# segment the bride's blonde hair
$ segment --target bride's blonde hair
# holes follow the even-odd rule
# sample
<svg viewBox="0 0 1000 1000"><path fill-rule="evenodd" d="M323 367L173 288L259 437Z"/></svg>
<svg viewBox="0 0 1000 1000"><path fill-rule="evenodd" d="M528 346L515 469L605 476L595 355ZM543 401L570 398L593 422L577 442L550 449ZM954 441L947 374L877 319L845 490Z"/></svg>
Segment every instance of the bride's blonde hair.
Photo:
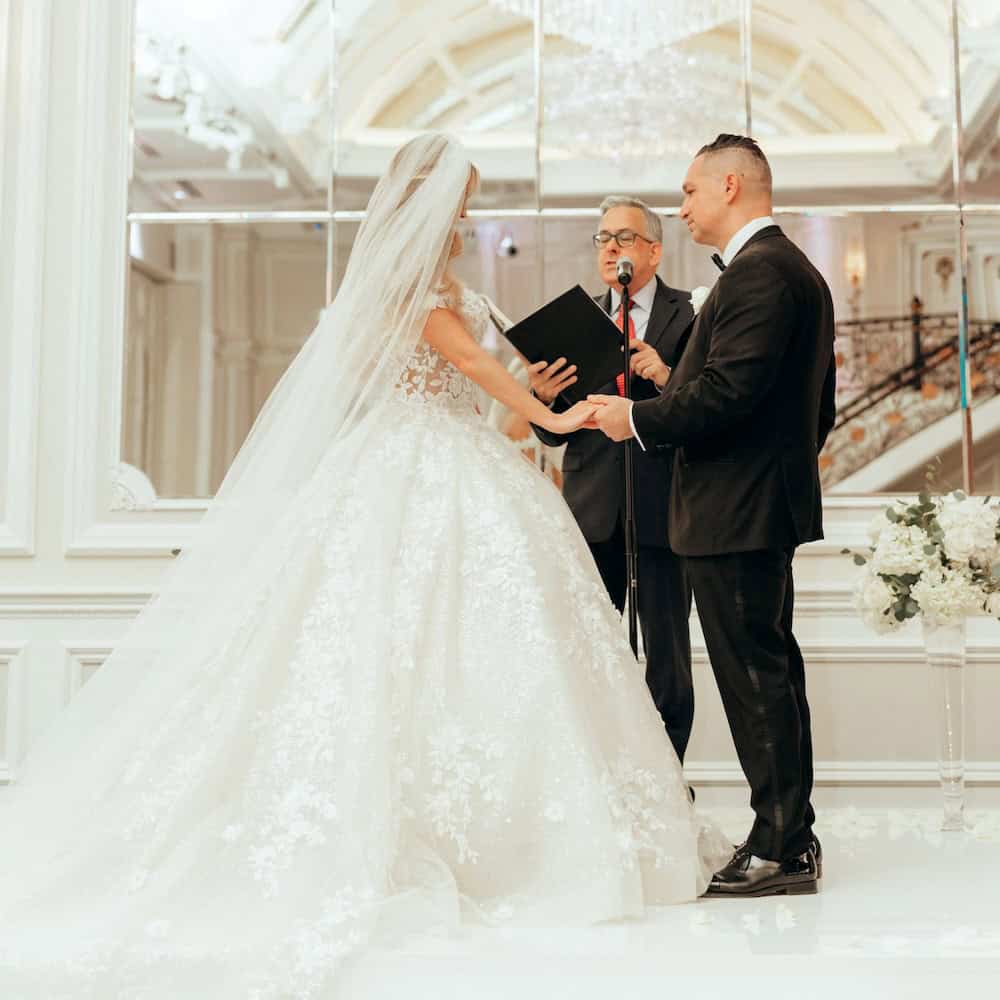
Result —
<svg viewBox="0 0 1000 1000"><path fill-rule="evenodd" d="M453 257L448 260L438 293L450 302L455 311L461 313L461 307L463 284L451 271L451 261ZM464 215L465 210L468 200L478 189L480 181L480 174L478 168L472 163L466 190L465 197L460 214ZM456 228L453 239L459 240L459 254L462 247L461 236Z"/></svg>

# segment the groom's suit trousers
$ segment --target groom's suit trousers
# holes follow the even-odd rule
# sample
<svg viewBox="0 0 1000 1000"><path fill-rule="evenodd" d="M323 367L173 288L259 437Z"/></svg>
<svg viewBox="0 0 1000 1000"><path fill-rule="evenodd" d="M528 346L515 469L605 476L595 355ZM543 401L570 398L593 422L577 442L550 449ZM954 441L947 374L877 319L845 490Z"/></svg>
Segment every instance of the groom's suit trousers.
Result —
<svg viewBox="0 0 1000 1000"><path fill-rule="evenodd" d="M763 859L783 860L808 850L815 818L810 799L813 781L813 755L803 659L792 629L794 590L792 567L793 547L686 558L688 570L708 651L741 764L751 789L751 804L757 817L747 842L752 852Z"/></svg>

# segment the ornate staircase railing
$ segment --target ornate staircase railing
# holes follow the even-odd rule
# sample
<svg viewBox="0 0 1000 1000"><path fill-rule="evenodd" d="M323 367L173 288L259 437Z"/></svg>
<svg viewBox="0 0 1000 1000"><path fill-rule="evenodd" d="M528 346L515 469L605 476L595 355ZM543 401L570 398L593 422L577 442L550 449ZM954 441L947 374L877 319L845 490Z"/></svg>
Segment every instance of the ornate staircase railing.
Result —
<svg viewBox="0 0 1000 1000"><path fill-rule="evenodd" d="M955 410L959 406L958 329L955 314L924 314L917 308L909 315L838 322L836 347L838 368L837 420L820 460L822 480L827 488L847 477L903 441ZM968 351L974 400L978 403L1000 392L1000 320L970 320Z"/></svg>

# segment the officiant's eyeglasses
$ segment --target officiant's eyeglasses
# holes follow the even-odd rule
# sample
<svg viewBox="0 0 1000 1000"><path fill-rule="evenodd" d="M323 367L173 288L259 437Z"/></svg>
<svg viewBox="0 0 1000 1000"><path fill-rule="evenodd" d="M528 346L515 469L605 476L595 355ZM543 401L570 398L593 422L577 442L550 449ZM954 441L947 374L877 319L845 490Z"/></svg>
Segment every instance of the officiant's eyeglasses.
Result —
<svg viewBox="0 0 1000 1000"><path fill-rule="evenodd" d="M622 248L632 247L637 239L640 239L651 244L655 242L640 234L628 229L624 229L613 233L608 231L602 230L592 236L593 245L598 248L614 239L618 246Z"/></svg>

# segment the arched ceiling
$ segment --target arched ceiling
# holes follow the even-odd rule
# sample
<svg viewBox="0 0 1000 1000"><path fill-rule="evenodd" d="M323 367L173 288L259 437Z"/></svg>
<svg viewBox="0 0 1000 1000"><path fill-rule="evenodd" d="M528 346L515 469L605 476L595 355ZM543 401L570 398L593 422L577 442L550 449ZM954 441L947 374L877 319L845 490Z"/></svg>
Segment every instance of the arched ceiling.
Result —
<svg viewBox="0 0 1000 1000"><path fill-rule="evenodd" d="M754 132L765 144L785 189L815 196L856 191L878 199L897 191L908 197L943 195L949 185L951 145L949 0L755 0L752 18L752 100ZM438 127L458 134L469 144L487 177L522 185L533 177L535 153L533 28L530 22L485 0L337 0L334 27L335 168L345 189L378 173L391 149L413 132ZM266 5L240 0L209 4L188 0L139 0L139 27L155 35L184 33L188 59L204 68L221 102L252 125L256 144L242 159L239 183L273 190L275 164L289 172L282 205L321 204L330 146L329 66L331 50L326 3L319 0L270 0ZM622 69L558 36L545 37L543 163L546 196L574 198L622 171L587 130L614 131L621 93L640 95L649 135L672 137L651 174L632 185L674 193L689 151L721 129L739 128L743 113L740 31L735 19ZM993 169L1000 90L1000 2L964 0L963 83L969 149L983 177ZM182 117L149 94L149 81L140 80L135 106L138 139L160 154L136 163L150 190L185 179L221 202L237 180L226 163L205 163L205 150L186 149ZM249 189L228 200L244 201Z"/></svg>

